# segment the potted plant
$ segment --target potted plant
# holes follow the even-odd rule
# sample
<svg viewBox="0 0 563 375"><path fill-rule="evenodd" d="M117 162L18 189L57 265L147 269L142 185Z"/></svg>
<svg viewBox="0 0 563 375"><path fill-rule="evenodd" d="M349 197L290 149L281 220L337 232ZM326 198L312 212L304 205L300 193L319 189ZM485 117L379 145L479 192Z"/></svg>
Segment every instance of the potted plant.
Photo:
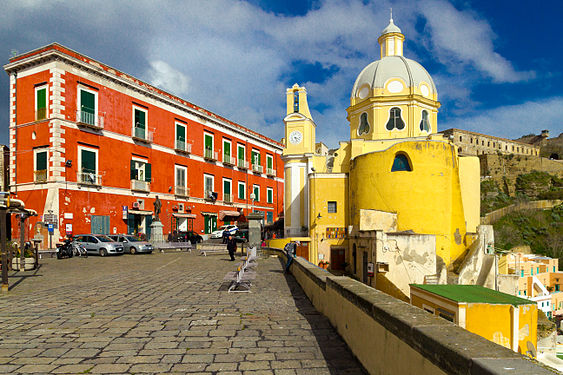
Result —
<svg viewBox="0 0 563 375"><path fill-rule="evenodd" d="M32 246L25 246L24 253L24 261L23 266L20 265L21 261L21 255L20 248L17 246L14 252L14 256L12 259L12 270L31 270L35 269L35 263L34 250Z"/></svg>

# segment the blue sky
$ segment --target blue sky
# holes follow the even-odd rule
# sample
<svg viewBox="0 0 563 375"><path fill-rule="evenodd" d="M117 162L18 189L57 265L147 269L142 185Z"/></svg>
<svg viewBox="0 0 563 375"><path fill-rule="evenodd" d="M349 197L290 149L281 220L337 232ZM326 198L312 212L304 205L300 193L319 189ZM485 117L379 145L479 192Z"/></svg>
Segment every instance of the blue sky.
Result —
<svg viewBox="0 0 563 375"><path fill-rule="evenodd" d="M454 127L507 138L514 138L548 129L553 137L563 132L563 38L559 29L563 18L563 6L557 1L489 1L423 0L372 1L350 0L271 1L259 0L115 1L9 0L3 2L0 18L0 44L4 65L8 62L12 49L22 53L53 42L57 42L152 84L277 140L283 137L283 118L285 114L285 89L296 83L306 86L313 118L317 125L317 140L334 147L349 135L346 111L355 78L366 65L380 57L377 39L389 20L389 8L393 7L393 19L406 36L404 55L421 63L434 78L442 106L439 111L438 130ZM8 144L8 75L0 73L0 143Z"/></svg>

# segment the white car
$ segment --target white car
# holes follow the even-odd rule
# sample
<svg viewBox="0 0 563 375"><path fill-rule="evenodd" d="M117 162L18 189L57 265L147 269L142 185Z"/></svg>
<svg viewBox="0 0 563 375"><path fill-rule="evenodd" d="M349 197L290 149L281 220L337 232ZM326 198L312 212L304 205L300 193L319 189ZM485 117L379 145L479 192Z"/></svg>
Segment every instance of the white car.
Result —
<svg viewBox="0 0 563 375"><path fill-rule="evenodd" d="M210 238L215 239L224 237L223 236L223 232L226 231L231 234L234 234L238 229L239 228L235 225L224 225L217 229L218 230L212 232Z"/></svg>

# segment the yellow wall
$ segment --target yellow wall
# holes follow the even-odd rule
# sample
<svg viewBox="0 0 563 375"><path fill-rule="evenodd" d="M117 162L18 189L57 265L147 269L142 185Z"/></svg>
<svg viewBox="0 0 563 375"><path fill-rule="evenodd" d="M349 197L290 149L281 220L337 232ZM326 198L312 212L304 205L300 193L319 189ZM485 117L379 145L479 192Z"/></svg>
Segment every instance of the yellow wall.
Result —
<svg viewBox="0 0 563 375"><path fill-rule="evenodd" d="M478 157L459 157L459 174L462 198L465 217L468 232L477 232L477 227L480 223L480 166Z"/></svg>
<svg viewBox="0 0 563 375"><path fill-rule="evenodd" d="M384 151L365 154L354 159L350 174L350 204L352 208L350 220L352 225L359 226L359 209L373 209L398 213L398 231L411 230L420 234L432 234L436 236L436 253L448 265L465 251L464 239L466 231L460 184L458 176L459 171L453 146L446 142L432 141L404 141L396 144ZM410 158L413 171L390 172L396 153L403 152Z"/></svg>

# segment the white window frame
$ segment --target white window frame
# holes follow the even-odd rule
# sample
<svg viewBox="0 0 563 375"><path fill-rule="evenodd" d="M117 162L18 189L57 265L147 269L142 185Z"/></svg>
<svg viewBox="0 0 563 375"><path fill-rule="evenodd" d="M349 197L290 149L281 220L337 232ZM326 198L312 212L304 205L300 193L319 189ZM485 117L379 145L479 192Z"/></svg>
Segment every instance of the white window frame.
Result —
<svg viewBox="0 0 563 375"><path fill-rule="evenodd" d="M254 184L253 185L252 194L253 192L254 194L257 189L257 194L255 194L255 197L254 202L260 202L260 185Z"/></svg>
<svg viewBox="0 0 563 375"><path fill-rule="evenodd" d="M398 108L400 112L400 116L399 117L405 125L403 129L399 129L395 126L394 125L393 129L389 130L385 127L385 131L389 131L391 132L398 131L400 132L407 131L408 127L407 122L403 119L403 115L404 109L399 105L394 105L389 108L388 113L387 121L385 122L385 126L386 125L390 118L391 109Z"/></svg>
<svg viewBox="0 0 563 375"><path fill-rule="evenodd" d="M80 92L85 91L94 94L94 100L95 106L94 113L95 125L97 126L99 125L98 112L98 91L84 86L82 85L78 85L77 88L77 110L81 112L81 96Z"/></svg>
<svg viewBox="0 0 563 375"><path fill-rule="evenodd" d="M222 157L223 162L228 162L229 164L231 160L224 160L225 156L225 144L229 144L230 145L229 150L230 148L230 158L233 158L233 151L232 144L231 140L224 138L223 138Z"/></svg>
<svg viewBox="0 0 563 375"><path fill-rule="evenodd" d="M267 203L272 204L274 200L273 195L273 188L269 187L267 187L266 190L267 193L266 198ZM271 191L271 201L269 198L269 194Z"/></svg>
<svg viewBox="0 0 563 375"><path fill-rule="evenodd" d="M143 163L143 166L136 170L138 171L142 171L143 175L143 176L142 180L138 175L137 181L146 181L146 165L149 164L148 160L146 159L141 158L133 156L132 155L132 160L136 162Z"/></svg>
<svg viewBox="0 0 563 375"><path fill-rule="evenodd" d="M215 146L214 139L214 134L209 132L204 131L203 137L203 141L204 151L206 146L205 140L206 136L210 136L211 138L211 143L212 147L211 150L214 151L214 144Z"/></svg>
<svg viewBox="0 0 563 375"><path fill-rule="evenodd" d="M186 146L185 150L187 150L187 128L186 124L176 121L175 120L174 133L174 147L177 148L178 135L177 132L177 127L180 126L184 128L185 139L184 142Z"/></svg>
<svg viewBox="0 0 563 375"><path fill-rule="evenodd" d="M94 152L96 156L96 161L95 166L96 168L94 173L97 177L99 170L99 150L96 148L87 147L78 145L78 172L83 174L82 169L82 150L91 151L89 152Z"/></svg>
<svg viewBox="0 0 563 375"><path fill-rule="evenodd" d="M251 161L252 165L260 165L259 163L255 163L254 158L255 155L258 155L258 159L261 159L260 150L253 148L251 151Z"/></svg>
<svg viewBox="0 0 563 375"><path fill-rule="evenodd" d="M239 144L237 144L237 155L236 153L237 163L238 161L239 149L242 148L243 150L243 161L246 161L246 149L245 145Z"/></svg>
<svg viewBox="0 0 563 375"><path fill-rule="evenodd" d="M176 163L174 171L174 176L175 188L179 186L187 190L187 167L181 165L177 165ZM184 174L184 183L183 185L179 185L178 182L177 175L178 177L177 171L179 170L183 170Z"/></svg>
<svg viewBox="0 0 563 375"><path fill-rule="evenodd" d="M204 197L207 198L207 196L205 195L208 190L206 190L206 180L209 178L211 178L211 192L215 192L214 183L214 175L204 173L204 179L203 183L204 191Z"/></svg>
<svg viewBox="0 0 563 375"><path fill-rule="evenodd" d="M245 200L246 198L246 183L243 181L238 181L237 188L238 186L237 197L239 199ZM242 185L242 191L243 195L241 198L239 192L241 191L241 187Z"/></svg>
<svg viewBox="0 0 563 375"><path fill-rule="evenodd" d="M145 113L145 130L144 128L145 133L143 139L148 139L147 135L148 133L148 126L149 122L148 117L148 111L147 109L134 104L133 103L132 110L132 135L135 137L135 110L137 110L141 111Z"/></svg>
<svg viewBox="0 0 563 375"><path fill-rule="evenodd" d="M226 201L225 197L225 193L224 188L225 182L228 182L230 186L230 193L231 200L228 202L233 202L233 192L232 179L228 178L222 178L222 185L223 201Z"/></svg>
<svg viewBox="0 0 563 375"><path fill-rule="evenodd" d="M274 167L274 159L272 155L268 154L266 154L266 163L265 167L267 170L268 166L268 160L271 160L271 168L273 171Z"/></svg>
<svg viewBox="0 0 563 375"><path fill-rule="evenodd" d="M37 96L37 92L42 89L45 89L46 93L45 99L46 101L46 109L45 118L46 120L49 116L49 95L48 84L45 83L35 87L34 93L35 92L34 110L36 113L37 109L37 101L38 97ZM37 113L35 115L35 119L33 120L37 120Z"/></svg>
<svg viewBox="0 0 563 375"><path fill-rule="evenodd" d="M34 166L34 172L37 171L37 161L36 159L37 153L44 152L48 153L47 154L47 164L46 168L48 174L49 168L49 148L39 148L33 150L34 152L33 160Z"/></svg>

